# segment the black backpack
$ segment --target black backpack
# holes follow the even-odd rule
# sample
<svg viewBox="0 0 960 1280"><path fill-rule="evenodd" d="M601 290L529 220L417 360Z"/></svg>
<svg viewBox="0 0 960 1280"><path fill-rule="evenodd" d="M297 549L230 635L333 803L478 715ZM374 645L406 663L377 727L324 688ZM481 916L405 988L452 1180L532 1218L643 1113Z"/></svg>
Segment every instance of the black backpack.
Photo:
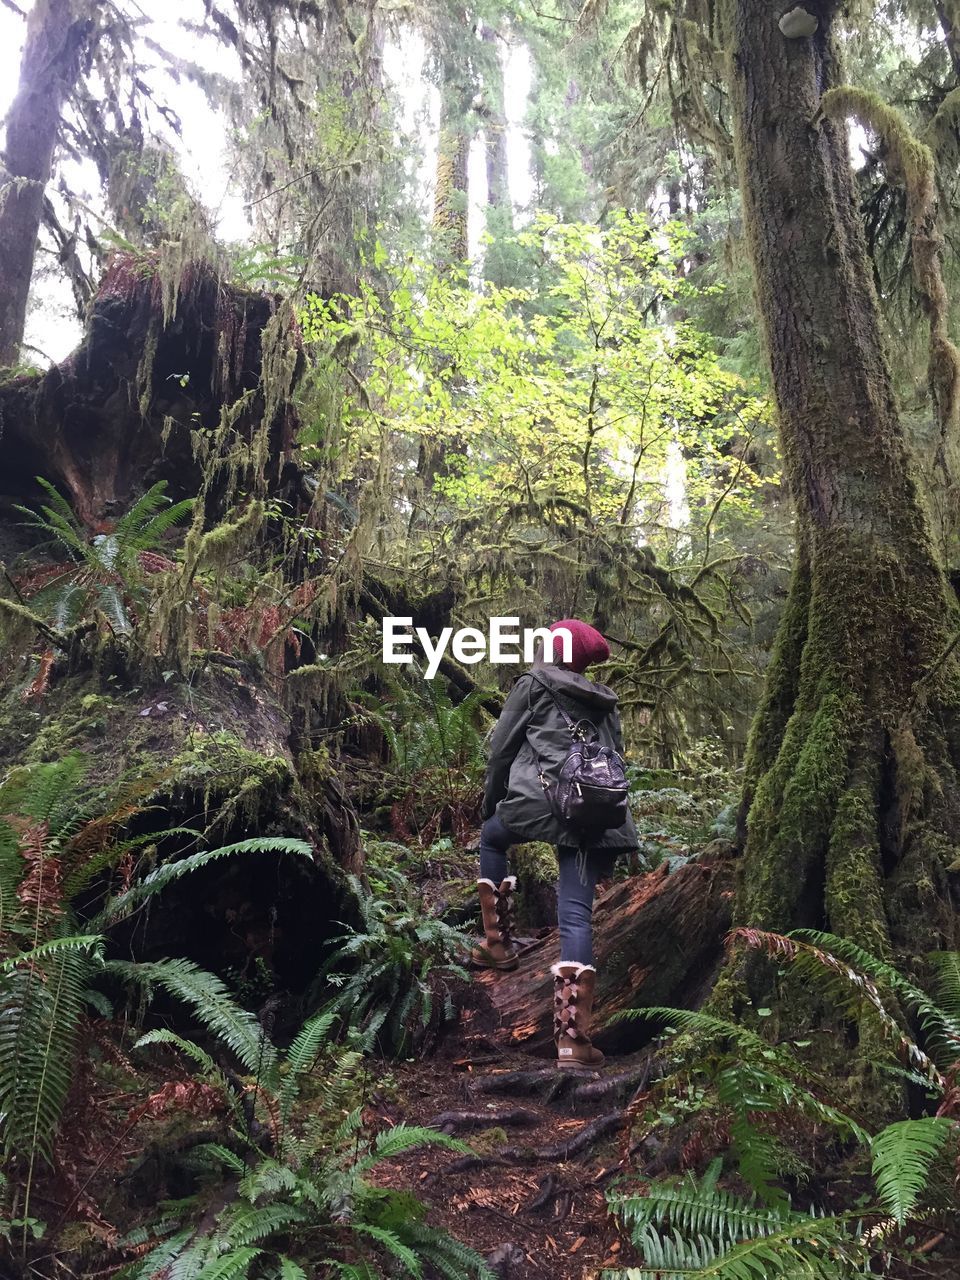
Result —
<svg viewBox="0 0 960 1280"><path fill-rule="evenodd" d="M555 692L544 680L533 677L550 695L571 735L571 743L561 767L558 780L554 785L546 778L538 760L538 775L554 816L570 827L581 837L598 837L608 830L621 827L628 818L628 788L623 759L616 751L601 744L597 728L592 721L585 719L575 720L567 714Z"/></svg>

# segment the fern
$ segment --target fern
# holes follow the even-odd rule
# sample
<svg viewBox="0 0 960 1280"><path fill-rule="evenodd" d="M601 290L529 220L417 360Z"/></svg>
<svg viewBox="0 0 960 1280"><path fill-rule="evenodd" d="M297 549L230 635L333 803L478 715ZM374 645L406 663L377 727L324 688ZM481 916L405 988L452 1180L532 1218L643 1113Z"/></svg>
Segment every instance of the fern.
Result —
<svg viewBox="0 0 960 1280"><path fill-rule="evenodd" d="M725 1280L792 1280L796 1277L824 1280L867 1274L868 1251L859 1238L859 1220L854 1214L828 1217L798 1213L784 1204L763 1207L717 1188L711 1183L716 1170L698 1186L692 1178L679 1185L653 1183L643 1196L610 1196L611 1206L627 1227L634 1244L643 1254L644 1264L615 1274L627 1280L656 1276L660 1280L699 1276Z"/></svg>
<svg viewBox="0 0 960 1280"><path fill-rule="evenodd" d="M117 523L111 532L90 537L67 502L47 480L36 477L48 500L37 512L19 505L15 508L27 517L29 523L47 535L48 543L70 559L71 567L31 598L31 606L51 619L61 631L97 609L106 615L117 633L126 634L132 630L131 606L143 603L144 595L138 558L139 554L158 545L169 528L185 519L195 506L191 499L172 504L165 494L166 482L160 482L151 487Z"/></svg>
<svg viewBox="0 0 960 1280"><path fill-rule="evenodd" d="M356 1233L371 1237L393 1259L398 1262L409 1275L418 1278L422 1275L422 1263L416 1252L394 1232L367 1223L356 1223L353 1228Z"/></svg>
<svg viewBox="0 0 960 1280"><path fill-rule="evenodd" d="M433 1129L417 1126L398 1124L378 1134L368 1155L359 1161L359 1168L363 1171L367 1171L382 1161L387 1160L414 1148L432 1145L463 1153L469 1153L471 1148L461 1141Z"/></svg>
<svg viewBox="0 0 960 1280"><path fill-rule="evenodd" d="M156 985L192 1007L196 1016L205 1029L227 1045L246 1069L252 1073L269 1068L275 1059L275 1051L254 1016L236 1004L222 980L185 958L142 963L115 960L106 962L105 971L129 983L150 987Z"/></svg>
<svg viewBox="0 0 960 1280"><path fill-rule="evenodd" d="M336 1268L335 1274L341 1280L381 1280L381 1274L378 1269L368 1262L347 1263L330 1258L324 1259L324 1264Z"/></svg>
<svg viewBox="0 0 960 1280"><path fill-rule="evenodd" d="M252 1205L238 1205L218 1229L217 1235L232 1248L244 1247L264 1240L275 1233L287 1230L296 1224L305 1222L307 1212L297 1204L281 1202L257 1206Z"/></svg>
<svg viewBox="0 0 960 1280"><path fill-rule="evenodd" d="M166 1029L154 1029L141 1036L131 1048L136 1049L159 1043L168 1044L178 1048L194 1061L204 1072L213 1075L218 1073L217 1065L209 1054L198 1045Z"/></svg>
<svg viewBox="0 0 960 1280"><path fill-rule="evenodd" d="M146 876L143 880L107 903L95 921L98 927L114 922L174 881L201 869L222 858L241 854L264 853L282 853L306 857L313 860L313 848L305 841L281 837L263 837L248 840L191 855L174 862L165 863Z"/></svg>
<svg viewBox="0 0 960 1280"><path fill-rule="evenodd" d="M409 879L393 869L383 869L389 896L370 895L355 877L348 878L361 908L363 927L340 936L338 949L319 976L343 985L328 1007L352 1025L368 1032L376 1027L376 1044L384 1055L399 1057L419 1048L427 1037L435 1007L433 987L446 991L453 980L467 981L470 976L459 960L470 951L471 938L436 917L424 917L417 909ZM353 971L349 975L333 972L348 960ZM447 1008L445 1000L440 1007L444 1016Z"/></svg>
<svg viewBox="0 0 960 1280"><path fill-rule="evenodd" d="M788 1214L780 1207L763 1206L716 1188L707 1177L699 1186L692 1178L678 1185L655 1183L646 1196L610 1197L608 1202L626 1226L633 1232L643 1231L662 1220L682 1234L708 1238L723 1246L733 1245L745 1237L760 1237L772 1234L783 1227L786 1218L804 1221L803 1215Z"/></svg>
<svg viewBox="0 0 960 1280"><path fill-rule="evenodd" d="M293 1106L297 1098L301 1082L301 1076L311 1068L322 1048L326 1047L328 1034L335 1020L335 1012L327 1010L309 1020L291 1044L286 1056L287 1073L280 1089L280 1108L281 1122L285 1124L288 1120Z"/></svg>
<svg viewBox="0 0 960 1280"><path fill-rule="evenodd" d="M201 1156L209 1156L235 1173L242 1176L246 1171L246 1164L239 1156L228 1148L219 1143L207 1143L195 1148L194 1154Z"/></svg>
<svg viewBox="0 0 960 1280"><path fill-rule="evenodd" d="M807 1072L789 1046L773 1046L752 1029L703 1012L660 1007L642 1009L625 1011L612 1020L647 1018L676 1027L694 1037L698 1056L691 1055L690 1074L707 1082L713 1091L701 1094L700 1111L716 1105L727 1120L740 1175L765 1202L772 1204L785 1200L776 1180L788 1160L782 1144L759 1126L763 1116L780 1117L791 1112L865 1146L870 1141L867 1131L852 1117L815 1096Z"/></svg>
<svg viewBox="0 0 960 1280"><path fill-rule="evenodd" d="M208 1262L199 1272L194 1273L194 1280L236 1280L248 1276L251 1263L263 1253L261 1249L249 1247L240 1247L225 1257Z"/></svg>
<svg viewBox="0 0 960 1280"><path fill-rule="evenodd" d="M926 957L934 971L934 994L940 1006L948 1017L960 1027L960 952L950 951L932 953ZM960 1057L960 1044L957 1048Z"/></svg>
<svg viewBox="0 0 960 1280"><path fill-rule="evenodd" d="M957 1132L954 1122L944 1117L926 1117L897 1122L888 1126L872 1139L873 1174L879 1200L884 1209L902 1226L910 1216L925 1188L931 1165L951 1132Z"/></svg>
<svg viewBox="0 0 960 1280"><path fill-rule="evenodd" d="M960 1023L937 1005L929 996L891 965L874 957L850 940L816 930L798 930L787 936L749 929L736 929L730 937L788 963L822 991L839 1010L852 1018L869 1018L910 1067L926 1075L931 1082L942 1087L943 1077L937 1063L948 1065L957 1057L960 1048ZM877 983L887 988L905 1007L916 1015L925 1034L929 1054L906 1033L897 1018L889 1011Z"/></svg>
<svg viewBox="0 0 960 1280"><path fill-rule="evenodd" d="M409 1220L405 1225L404 1231L405 1237L417 1254L446 1280L468 1280L473 1276L478 1280L495 1280L496 1274L473 1250L458 1241L447 1233L439 1231L420 1222Z"/></svg>
<svg viewBox="0 0 960 1280"><path fill-rule="evenodd" d="M11 957L0 960L0 977L21 968L27 968L56 957L60 952L76 952L85 955L95 963L101 963L103 956L104 936L98 935L74 935L53 937L28 950Z"/></svg>
<svg viewBox="0 0 960 1280"><path fill-rule="evenodd" d="M289 1257L281 1256L279 1260L279 1275L278 1280L308 1280L307 1274L302 1267Z"/></svg>

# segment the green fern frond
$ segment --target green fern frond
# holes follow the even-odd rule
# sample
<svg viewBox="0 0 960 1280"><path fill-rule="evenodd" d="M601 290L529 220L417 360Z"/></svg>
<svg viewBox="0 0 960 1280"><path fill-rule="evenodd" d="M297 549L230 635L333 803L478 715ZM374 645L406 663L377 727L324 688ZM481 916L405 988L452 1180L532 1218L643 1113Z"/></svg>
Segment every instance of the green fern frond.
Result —
<svg viewBox="0 0 960 1280"><path fill-rule="evenodd" d="M369 1236L394 1260L402 1265L406 1273L418 1280L422 1273L422 1265L414 1250L404 1243L395 1232L364 1223L353 1223L353 1231L359 1234Z"/></svg>
<svg viewBox="0 0 960 1280"><path fill-rule="evenodd" d="M619 1021L645 1019L661 1022L678 1030L725 1038L751 1049L775 1052L772 1046L757 1033L746 1026L709 1014L701 1010L690 1010L659 1006L620 1010L609 1018L610 1025Z"/></svg>
<svg viewBox="0 0 960 1280"><path fill-rule="evenodd" d="M429 1226L425 1223L409 1220L404 1224L403 1235L409 1245L415 1249L419 1256L446 1280L496 1280L496 1274L489 1266L481 1255L446 1232Z"/></svg>
<svg viewBox="0 0 960 1280"><path fill-rule="evenodd" d="M314 856L312 846L303 840L281 837L263 837L248 840L191 855L173 862L165 863L146 876L143 881L117 896L105 906L97 918L98 923L106 924L114 921L174 881L203 868L224 857L257 853L281 853L305 857L312 860Z"/></svg>
<svg viewBox="0 0 960 1280"><path fill-rule="evenodd" d="M336 1020L336 1011L329 1009L308 1020L288 1049L286 1056L287 1072L279 1092L281 1121L286 1124L299 1092L302 1074L311 1068L320 1051L328 1041L329 1032Z"/></svg>
<svg viewBox="0 0 960 1280"><path fill-rule="evenodd" d="M815 949L816 954L801 953L794 962L803 965L805 972L824 981L824 971L834 975L844 984L861 1007L875 1012L885 1033L899 1042L908 1062L932 1076L939 1074L927 1055L904 1032L896 1020L886 1011L878 994L868 980L882 983L916 1014L927 1038L934 1058L945 1048L948 1063L954 1060L960 1040L960 1024L931 1000L929 996L891 965L878 959L850 940L817 930L800 929L788 936Z"/></svg>
<svg viewBox="0 0 960 1280"><path fill-rule="evenodd" d="M336 1268L336 1276L341 1280L381 1280L382 1272L371 1263L366 1261L355 1263L348 1263L332 1259L325 1259L323 1264Z"/></svg>
<svg viewBox="0 0 960 1280"><path fill-rule="evenodd" d="M359 1166L362 1171L367 1171L377 1164L414 1148L431 1145L462 1153L469 1153L471 1148L463 1142L439 1131L421 1126L409 1126L405 1124L398 1124L378 1134L368 1155L359 1162Z"/></svg>
<svg viewBox="0 0 960 1280"><path fill-rule="evenodd" d="M644 1196L612 1196L608 1198L609 1205L632 1233L666 1223L684 1235L708 1237L722 1245L733 1245L745 1237L756 1238L774 1234L789 1221L805 1222L808 1218L777 1206L763 1206L721 1189L699 1185L692 1178L678 1186L653 1182Z"/></svg>
<svg viewBox="0 0 960 1280"><path fill-rule="evenodd" d="M83 954L95 963L102 961L105 938L99 934L94 935L74 935L51 938L31 949L0 961L0 975L9 973L19 968L32 966L54 957L62 951L77 952Z"/></svg>
<svg viewBox="0 0 960 1280"><path fill-rule="evenodd" d="M134 1050L158 1043L167 1044L177 1048L196 1063L206 1073L212 1075L222 1074L211 1056L197 1044L166 1029L162 1028L152 1030L139 1037L132 1047Z"/></svg>
<svg viewBox="0 0 960 1280"><path fill-rule="evenodd" d="M69 948L52 951L42 966L42 980L33 969L8 971L0 981L0 1135L4 1152L17 1155L28 1162L31 1173L37 1158L49 1159L72 1078L76 1039L93 962L85 949Z"/></svg>
<svg viewBox="0 0 960 1280"><path fill-rule="evenodd" d="M260 1257L263 1251L257 1248L241 1247L224 1257L208 1262L199 1272L195 1273L195 1280L238 1280L249 1275L250 1266L256 1258Z"/></svg>
<svg viewBox="0 0 960 1280"><path fill-rule="evenodd" d="M649 1228L634 1239L634 1243L643 1254L644 1264L615 1274L627 1280L684 1280L688 1277L708 1277L712 1280L847 1280L866 1274L867 1251L859 1240L853 1214L791 1222L762 1236L743 1241L726 1250L705 1236L687 1239L679 1232L660 1235L656 1228Z"/></svg>
<svg viewBox="0 0 960 1280"><path fill-rule="evenodd" d="M960 1025L960 951L945 951L929 954L926 958L934 970L934 993L939 1004L950 1018ZM958 1056L960 1056L960 1044L957 1044Z"/></svg>
<svg viewBox="0 0 960 1280"><path fill-rule="evenodd" d="M221 1224L218 1235L228 1246L235 1249L251 1245L264 1240L275 1232L283 1231L298 1223L304 1222L308 1215L304 1209L293 1203L278 1203L259 1206L241 1205L232 1211L228 1220Z"/></svg>
<svg viewBox="0 0 960 1280"><path fill-rule="evenodd" d="M952 1131L956 1129L954 1122L944 1117L925 1117L919 1119L902 1121L891 1124L874 1137L871 1144L873 1159L873 1173L880 1202L900 1226L908 1219L924 1190L932 1163Z"/></svg>
<svg viewBox="0 0 960 1280"><path fill-rule="evenodd" d="M180 1231L163 1242L143 1257L142 1263L135 1272L134 1280L154 1280L159 1276L166 1276L171 1263L180 1256L193 1237L193 1230L188 1228ZM157 1234L156 1226L150 1234Z"/></svg>
<svg viewBox="0 0 960 1280"><path fill-rule="evenodd" d="M292 1259L284 1255L279 1258L279 1280L308 1280L307 1274L302 1267Z"/></svg>
<svg viewBox="0 0 960 1280"><path fill-rule="evenodd" d="M192 1007L200 1023L232 1050L244 1067L252 1073L271 1068L277 1054L253 1015L238 1005L221 979L184 958L143 963L116 960L107 962L104 970L125 981L148 987L155 984Z"/></svg>
<svg viewBox="0 0 960 1280"><path fill-rule="evenodd" d="M215 1143L206 1143L193 1148L193 1155L210 1156L220 1164L224 1165L237 1175L245 1174L246 1166L243 1160L237 1154L221 1144Z"/></svg>
<svg viewBox="0 0 960 1280"><path fill-rule="evenodd" d="M239 1194L253 1205L261 1198L267 1196L273 1196L280 1192L297 1190L299 1179L293 1169L272 1159L264 1159L242 1180L238 1187Z"/></svg>

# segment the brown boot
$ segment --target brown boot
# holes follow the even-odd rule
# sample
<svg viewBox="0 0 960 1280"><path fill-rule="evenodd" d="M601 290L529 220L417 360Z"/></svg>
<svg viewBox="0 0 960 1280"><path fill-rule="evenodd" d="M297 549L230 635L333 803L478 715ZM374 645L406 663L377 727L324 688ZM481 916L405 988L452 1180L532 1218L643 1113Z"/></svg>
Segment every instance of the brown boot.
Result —
<svg viewBox="0 0 960 1280"><path fill-rule="evenodd" d="M558 1066L564 1069L596 1068L604 1064L604 1055L591 1044L590 1035L595 992L596 972L593 966L576 963L559 963L552 966L551 971L554 976L554 1036L557 1048Z"/></svg>
<svg viewBox="0 0 960 1280"><path fill-rule="evenodd" d="M518 962L512 934L511 896L516 887L516 876L509 876L502 881L498 888L491 880L483 878L477 881L485 939L485 946L472 950L471 959L479 965L500 970L511 970L516 968Z"/></svg>

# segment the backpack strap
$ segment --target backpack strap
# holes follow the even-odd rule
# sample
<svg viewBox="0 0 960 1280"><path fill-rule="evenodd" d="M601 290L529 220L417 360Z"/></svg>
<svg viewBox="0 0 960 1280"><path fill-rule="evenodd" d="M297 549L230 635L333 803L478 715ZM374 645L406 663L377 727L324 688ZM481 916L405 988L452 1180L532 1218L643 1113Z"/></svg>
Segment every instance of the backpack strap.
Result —
<svg viewBox="0 0 960 1280"><path fill-rule="evenodd" d="M555 691L550 687L549 683L544 680L533 671L529 671L530 677L548 692L567 728L574 737L583 737L582 725L588 725L592 728L595 735L599 737L597 727L592 720L585 719L575 720L567 713ZM529 704L529 692L528 694L528 708Z"/></svg>

